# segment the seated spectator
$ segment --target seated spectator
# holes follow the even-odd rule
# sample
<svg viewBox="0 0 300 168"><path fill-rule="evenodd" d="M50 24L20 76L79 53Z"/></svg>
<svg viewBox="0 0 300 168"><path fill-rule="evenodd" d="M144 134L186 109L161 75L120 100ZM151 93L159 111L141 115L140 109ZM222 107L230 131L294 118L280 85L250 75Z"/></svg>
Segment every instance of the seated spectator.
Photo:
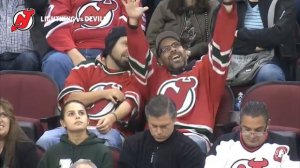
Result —
<svg viewBox="0 0 300 168"><path fill-rule="evenodd" d="M62 110L60 115L60 119L61 125L67 130L67 135L62 135L60 143L53 146L47 151L40 162L38 166L40 168L54 168L58 167L65 168L70 168L71 164L75 162L80 159L88 159L92 161L97 167L106 168L113 168L113 162L112 155L109 149L104 144L104 140L99 139L93 133L88 133L87 129L89 122L89 118L86 110L84 104L78 101L74 100L66 103Z"/></svg>
<svg viewBox="0 0 300 168"><path fill-rule="evenodd" d="M91 131L99 137L107 140L107 145L121 148L122 143L121 136L119 131L126 132L126 128L122 127L128 124L120 126L119 123L128 123L128 120L135 119L139 117L138 111L141 98L133 76L130 71L130 67L128 61L128 53L126 31L125 27L114 27L105 40L106 47L102 57L95 63L82 64L74 68L67 79L65 87L57 97L62 105L67 101L74 100L78 100L84 103L88 110L88 113L91 120L89 130ZM36 143L46 150L54 144L59 142L59 137L67 132L62 127L45 132L42 136Z"/></svg>
<svg viewBox="0 0 300 168"><path fill-rule="evenodd" d="M243 167L278 168L294 168L299 167L300 163L299 157L297 155L296 141L268 131L268 126L270 121L268 112L266 106L261 102L252 101L247 103L242 109L240 115L240 123L241 131L226 134L219 138L217 140L214 144L206 159L205 168L222 167L222 168Z"/></svg>
<svg viewBox="0 0 300 168"><path fill-rule="evenodd" d="M236 33L236 39L233 50L233 54L229 68L229 71L227 79L230 85L234 86L257 83L267 81L284 81L286 80L284 60L283 50L279 50L279 47L283 44L285 44L286 55L296 56L296 48L293 31L295 23L295 15L294 0L279 0L276 5L274 19L274 24L272 27L268 27L268 13L272 0L242 0L237 2L238 14L239 18L238 25L238 29Z"/></svg>
<svg viewBox="0 0 300 168"><path fill-rule="evenodd" d="M168 31L172 31L176 33L179 37L182 45L186 50L191 59L200 59L201 56L207 53L208 47L209 37L212 30L212 19L213 13L218 4L217 0L165 0L158 4L158 5L153 13L147 29L147 36L150 47L153 53L158 54L156 50L156 38L161 32Z"/></svg>
<svg viewBox="0 0 300 168"><path fill-rule="evenodd" d="M204 164L205 156L195 142L175 129L176 115L177 115L175 103L169 98L162 95L158 95L151 98L145 109L149 130L138 133L126 139L120 155L119 164L119 168L139 168L144 167L167 168L203 168Z"/></svg>
<svg viewBox="0 0 300 168"><path fill-rule="evenodd" d="M18 124L13 113L13 108L11 104L6 100L0 97L0 156L0 168L36 168L40 159L38 152L37 146L33 142L33 141L29 139L22 129Z"/></svg>
<svg viewBox="0 0 300 168"><path fill-rule="evenodd" d="M210 49L208 54L204 56L192 66L191 70L186 71L187 63L187 56L185 50L181 45L179 36L175 33L171 31L165 31L159 34L156 39L156 44L158 53L157 57L153 57L143 31L138 28L138 19L147 8L140 9L135 2L131 2L125 3L126 11L129 17L127 30L128 36L129 61L137 80L145 92L149 93L148 99L156 95L165 95L172 99L176 104L177 110L176 126L183 132L191 138L195 140L204 153L208 151L210 146L209 139L212 135L213 128L215 123L215 119L222 95L224 93L226 73L229 61L237 23L236 8L232 0L225 0L217 14L216 23L212 40L209 46Z"/></svg>
<svg viewBox="0 0 300 168"><path fill-rule="evenodd" d="M33 44L30 37L30 31L24 31L18 30L17 26L14 25L13 21L14 16L17 12L25 9L25 4L24 0L14 0L6 1L0 0L0 17L1 15L0 22L0 70L11 70L34 71L38 71L40 68L39 54L34 50ZM34 9L30 11L34 13Z"/></svg>
<svg viewBox="0 0 300 168"><path fill-rule="evenodd" d="M102 53L105 46L104 41L107 34L112 28L126 23L126 15L120 0L110 1L96 1L84 0L80 1L68 0L52 0L48 10L47 15L50 19L45 24L45 28L47 32L46 38L49 44L54 50L48 53L43 60L42 67L42 71L49 75L57 83L59 90L63 89L65 80L68 76L72 68L83 61L90 60L95 60L96 57ZM73 18L77 20L63 20L59 17Z"/></svg>

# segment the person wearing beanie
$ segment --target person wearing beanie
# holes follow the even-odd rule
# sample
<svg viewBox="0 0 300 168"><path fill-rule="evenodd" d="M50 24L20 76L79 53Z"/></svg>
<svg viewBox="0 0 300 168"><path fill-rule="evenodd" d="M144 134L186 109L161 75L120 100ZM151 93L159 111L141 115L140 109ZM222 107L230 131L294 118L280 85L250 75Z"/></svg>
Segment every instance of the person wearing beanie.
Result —
<svg viewBox="0 0 300 168"><path fill-rule="evenodd" d="M96 63L91 63L81 64L71 70L70 74L66 80L65 88L59 94L58 99L61 106L66 102L72 100L82 101L87 108L90 120L90 126L88 130L94 133L100 138L105 139L107 145L119 148L121 148L122 143L120 131L123 134L131 133L128 129L129 120L138 120L140 116L138 112L141 102L140 94L129 66L128 61L127 35L125 27L114 27L108 34L105 40L106 47L104 51L104 55L99 58ZM62 126L53 130L46 131L36 143L46 150L54 144L58 143L61 135L66 133Z"/></svg>
<svg viewBox="0 0 300 168"><path fill-rule="evenodd" d="M42 71L55 81L60 91L63 89L65 81L73 67L76 66L82 62L88 60L95 60L96 57L102 53L105 46L105 38L112 28L118 26L126 25L127 17L124 7L120 0L51 0L46 17L44 19L45 23L44 25L47 43L54 49L47 53L42 61ZM144 28L145 23L141 20L140 25Z"/></svg>
<svg viewBox="0 0 300 168"><path fill-rule="evenodd" d="M165 31L159 34L156 38L156 47L157 53L156 58L151 52L143 31L138 27L139 18L147 8L142 8L138 7L137 2L123 2L129 17L128 22L127 31L129 55L129 62L137 80L149 94L147 100L156 95L166 95L175 102L177 110L177 115L175 124L177 129L182 132L196 142L205 154L211 146L209 141L212 137L215 120L222 95L224 92L226 75L230 59L232 46L234 41L237 22L237 15L236 6L233 0L224 0L216 13L216 20L213 35L208 47L208 54L202 56L201 60L195 62L190 70L186 70L187 62L187 56L186 51L180 42L177 34L169 31Z"/></svg>

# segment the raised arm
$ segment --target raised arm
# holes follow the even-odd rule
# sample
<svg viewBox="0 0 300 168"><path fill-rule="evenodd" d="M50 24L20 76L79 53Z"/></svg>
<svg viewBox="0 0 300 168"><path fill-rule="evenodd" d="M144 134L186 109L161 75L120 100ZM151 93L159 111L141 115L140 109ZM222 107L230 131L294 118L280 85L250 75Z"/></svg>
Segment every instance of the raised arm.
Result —
<svg viewBox="0 0 300 168"><path fill-rule="evenodd" d="M139 0L135 1L125 2L124 0L122 1L126 9L128 16L128 25L127 29L128 47L130 57L129 58L130 65L133 71L136 75L136 78L141 84L146 85L147 83L147 78L149 77L153 70L152 69L153 55L150 51L148 43L143 31L139 28L138 24L140 21L140 19L143 14L148 8L149 7L140 7L138 6L139 2Z"/></svg>

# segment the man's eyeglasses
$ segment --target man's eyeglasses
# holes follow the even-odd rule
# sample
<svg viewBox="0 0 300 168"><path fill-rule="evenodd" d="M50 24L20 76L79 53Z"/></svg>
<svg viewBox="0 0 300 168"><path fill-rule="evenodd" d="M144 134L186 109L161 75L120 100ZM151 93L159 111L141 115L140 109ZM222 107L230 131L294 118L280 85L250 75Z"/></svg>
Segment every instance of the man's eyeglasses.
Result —
<svg viewBox="0 0 300 168"><path fill-rule="evenodd" d="M254 131L242 129L241 131L242 135L247 136L253 135L254 136L259 136L257 137L261 136L264 136L266 132L266 129L265 129L261 131Z"/></svg>
<svg viewBox="0 0 300 168"><path fill-rule="evenodd" d="M165 46L161 48L160 49L160 54L166 53L171 51L173 47L174 48L177 48L181 46L181 43L177 41L175 42L174 42L170 45Z"/></svg>

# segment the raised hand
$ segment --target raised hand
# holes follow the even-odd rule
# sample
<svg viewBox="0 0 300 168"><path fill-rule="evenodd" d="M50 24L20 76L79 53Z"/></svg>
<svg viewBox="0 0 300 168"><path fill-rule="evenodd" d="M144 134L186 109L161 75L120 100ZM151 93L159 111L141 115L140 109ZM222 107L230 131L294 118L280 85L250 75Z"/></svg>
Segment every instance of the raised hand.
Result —
<svg viewBox="0 0 300 168"><path fill-rule="evenodd" d="M132 19L136 19L140 18L143 14L144 12L148 10L148 7L141 7L139 6L140 2L140 0L122 0L122 2L125 7L128 17Z"/></svg>

